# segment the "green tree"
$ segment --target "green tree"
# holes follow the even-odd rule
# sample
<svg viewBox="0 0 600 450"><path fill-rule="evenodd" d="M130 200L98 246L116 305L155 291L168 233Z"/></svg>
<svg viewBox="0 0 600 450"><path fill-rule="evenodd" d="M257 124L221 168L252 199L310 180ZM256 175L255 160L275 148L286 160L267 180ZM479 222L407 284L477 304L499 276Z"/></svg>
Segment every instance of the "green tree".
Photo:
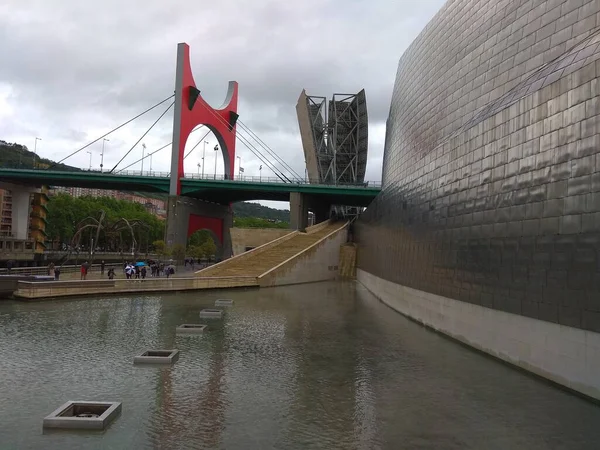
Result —
<svg viewBox="0 0 600 450"><path fill-rule="evenodd" d="M104 229L99 236L99 241L94 244L116 252L120 247L131 248L131 233L126 229L116 234L107 234L106 230L123 218L130 222L137 220L141 221L145 226L134 228L134 236L137 243L137 249L145 251L149 244L164 237L164 222L147 211L143 205L109 197L82 197L76 198L64 193L60 193L51 197L47 205L47 227L46 231L50 240L62 243L69 243L76 231L77 225L84 219L88 217L99 219L102 210L106 215L103 223ZM96 233L91 230L84 232L82 242L89 242L88 235Z"/></svg>
<svg viewBox="0 0 600 450"><path fill-rule="evenodd" d="M211 233L207 230L198 230L191 235L188 239L188 247L200 246L207 241L212 239Z"/></svg>
<svg viewBox="0 0 600 450"><path fill-rule="evenodd" d="M189 246L187 250L187 255L197 259L202 258L206 255L204 255L204 250L202 246Z"/></svg>
<svg viewBox="0 0 600 450"><path fill-rule="evenodd" d="M171 247L171 251L170 252L173 258L178 262L184 261L186 253L186 249L184 245L180 244L176 244Z"/></svg>
<svg viewBox="0 0 600 450"><path fill-rule="evenodd" d="M210 239L202 244L200 248L204 257L210 257L216 254L217 247L212 238L210 238Z"/></svg>
<svg viewBox="0 0 600 450"><path fill-rule="evenodd" d="M164 241L165 240L157 240L152 243L155 252L160 256L167 256L168 254L167 247Z"/></svg>

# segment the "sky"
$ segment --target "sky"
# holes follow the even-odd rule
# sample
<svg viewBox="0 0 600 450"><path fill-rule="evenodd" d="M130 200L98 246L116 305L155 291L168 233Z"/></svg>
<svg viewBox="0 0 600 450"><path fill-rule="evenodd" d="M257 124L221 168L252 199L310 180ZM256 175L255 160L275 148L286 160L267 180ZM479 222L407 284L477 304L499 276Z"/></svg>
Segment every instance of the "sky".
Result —
<svg viewBox="0 0 600 450"><path fill-rule="evenodd" d="M244 123L299 174L304 175L304 161L295 108L300 92L330 98L333 93L355 93L365 88L369 120L369 152L366 181L380 181L386 122L398 59L443 4L444 0L306 0L291 2L269 0L229 0L192 2L188 0L105 0L98 2L75 0L1 0L0 5L0 139L25 145L44 157L59 160L173 94L177 43L188 42L195 81L205 100L215 108L223 103L229 79L239 82L239 116ZM112 169L167 107L168 102L107 137L103 157L104 169ZM142 142L146 147L146 154L170 143L172 136L172 108L115 170L123 168L142 158ZM63 162L80 167L100 168L103 140L101 140ZM258 176L261 163L239 139L235 147L246 176ZM219 173L223 174L223 156L212 151L217 139L209 133L204 168L205 174ZM170 146L152 156L152 171L170 171ZM185 160L185 173L202 172L202 143ZM185 146L189 151L206 133L201 127L193 133ZM265 166L260 174L264 177L275 176ZM287 207L287 203L263 202L276 207ZM144 170L150 170L150 158L144 159ZM128 169L141 170L140 161ZM240 164L236 161L236 175Z"/></svg>

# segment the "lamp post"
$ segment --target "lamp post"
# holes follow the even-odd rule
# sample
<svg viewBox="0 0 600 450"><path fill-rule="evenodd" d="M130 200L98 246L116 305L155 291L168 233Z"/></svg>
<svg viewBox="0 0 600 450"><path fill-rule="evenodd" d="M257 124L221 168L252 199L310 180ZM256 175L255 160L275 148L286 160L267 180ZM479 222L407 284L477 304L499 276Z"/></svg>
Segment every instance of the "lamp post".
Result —
<svg viewBox="0 0 600 450"><path fill-rule="evenodd" d="M103 138L102 148L101 157L101 161L100 165L101 173L103 172L103 159L105 147L105 142L109 141L109 139Z"/></svg>
<svg viewBox="0 0 600 450"><path fill-rule="evenodd" d="M34 151L33 164L33 168L35 168L36 164L35 159L36 161L37 151L37 143L38 139L40 142L42 139L38 137L35 137L34 146Z"/></svg>
<svg viewBox="0 0 600 450"><path fill-rule="evenodd" d="M141 175L143 175L144 157L144 155L146 147L145 143L142 143L142 151L141 168Z"/></svg>
<svg viewBox="0 0 600 450"><path fill-rule="evenodd" d="M91 170L92 166L92 152L90 151L85 152L88 153L90 155L89 162L89 169L87 170Z"/></svg>
<svg viewBox="0 0 600 450"><path fill-rule="evenodd" d="M200 175L200 171L201 165L200 163L197 164L198 170L198 175Z"/></svg>
<svg viewBox="0 0 600 450"><path fill-rule="evenodd" d="M215 152L215 164L214 179L216 180L217 162L217 155ZM218 145L215 145L214 150L216 153L219 149Z"/></svg>
<svg viewBox="0 0 600 450"><path fill-rule="evenodd" d="M262 180L262 165L260 165L259 168L259 182L263 181Z"/></svg>
<svg viewBox="0 0 600 450"><path fill-rule="evenodd" d="M152 175L152 155L154 154L150 153L149 158L150 156L150 163L149 166L150 164L149 172L150 170L150 175Z"/></svg>
<svg viewBox="0 0 600 450"><path fill-rule="evenodd" d="M238 159L238 179L241 179L241 157L239 156L235 157Z"/></svg>
<svg viewBox="0 0 600 450"><path fill-rule="evenodd" d="M208 141L204 141L203 144L203 148L202 165L202 178L204 178L204 172L205 160L205 156L206 144L210 143Z"/></svg>

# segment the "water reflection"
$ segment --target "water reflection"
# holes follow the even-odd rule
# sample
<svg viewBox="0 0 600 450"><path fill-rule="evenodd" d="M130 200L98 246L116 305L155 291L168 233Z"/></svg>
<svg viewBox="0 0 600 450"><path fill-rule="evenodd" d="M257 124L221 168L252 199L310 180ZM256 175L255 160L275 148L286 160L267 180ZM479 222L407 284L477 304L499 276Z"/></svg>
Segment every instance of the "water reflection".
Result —
<svg viewBox="0 0 600 450"><path fill-rule="evenodd" d="M600 408L458 345L399 316L370 296L363 288L352 283L325 283L264 290L234 291L225 294L236 302L221 321L209 321L211 329L203 335L174 335L176 325L200 322L198 311L224 296L224 292L212 292L36 303L0 303L0 405L0 435L6 448L241 448L341 448L345 449L400 448L596 449L600 444ZM122 400L124 413L105 433L41 433L41 419L67 399ZM133 367L132 356L148 348L179 348L180 360L172 367Z"/></svg>

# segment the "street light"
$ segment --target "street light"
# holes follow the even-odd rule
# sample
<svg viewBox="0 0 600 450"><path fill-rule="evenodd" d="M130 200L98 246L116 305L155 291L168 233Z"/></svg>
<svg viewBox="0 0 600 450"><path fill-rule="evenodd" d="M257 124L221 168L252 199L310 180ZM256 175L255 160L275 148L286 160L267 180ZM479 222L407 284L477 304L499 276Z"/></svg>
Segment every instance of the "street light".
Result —
<svg viewBox="0 0 600 450"><path fill-rule="evenodd" d="M92 152L90 151L85 152L88 153L90 155L89 168L88 170L91 170L92 166Z"/></svg>
<svg viewBox="0 0 600 450"><path fill-rule="evenodd" d="M203 148L202 165L202 178L204 178L204 174L205 156L206 144L210 143L208 141L204 141L203 144Z"/></svg>
<svg viewBox="0 0 600 450"><path fill-rule="evenodd" d="M152 155L154 154L150 153L149 158L150 156L150 166L149 170L150 172L150 176L152 173Z"/></svg>
<svg viewBox="0 0 600 450"><path fill-rule="evenodd" d="M217 156L215 153L215 164L214 179L216 180L217 163ZM218 145L215 145L214 150L216 153L219 149Z"/></svg>
<svg viewBox="0 0 600 450"><path fill-rule="evenodd" d="M239 160L238 163L238 179L241 179L241 157L239 156L235 157Z"/></svg>
<svg viewBox="0 0 600 450"><path fill-rule="evenodd" d="M35 168L36 164L35 160L37 155L37 143L38 139L40 142L42 139L38 137L35 137L34 146L34 151L33 164L33 168Z"/></svg>
<svg viewBox="0 0 600 450"><path fill-rule="evenodd" d="M200 163L197 164L198 170L198 175L200 175L200 171L201 165Z"/></svg>
<svg viewBox="0 0 600 450"><path fill-rule="evenodd" d="M260 165L259 168L259 182L261 182L262 178L262 165Z"/></svg>
<svg viewBox="0 0 600 450"><path fill-rule="evenodd" d="M103 138L102 148L101 157L101 161L100 165L101 173L103 172L103 159L105 147L105 142L109 142L109 139Z"/></svg>
<svg viewBox="0 0 600 450"><path fill-rule="evenodd" d="M143 175L144 156L144 154L146 147L145 143L142 143L142 152L141 169L141 175Z"/></svg>

